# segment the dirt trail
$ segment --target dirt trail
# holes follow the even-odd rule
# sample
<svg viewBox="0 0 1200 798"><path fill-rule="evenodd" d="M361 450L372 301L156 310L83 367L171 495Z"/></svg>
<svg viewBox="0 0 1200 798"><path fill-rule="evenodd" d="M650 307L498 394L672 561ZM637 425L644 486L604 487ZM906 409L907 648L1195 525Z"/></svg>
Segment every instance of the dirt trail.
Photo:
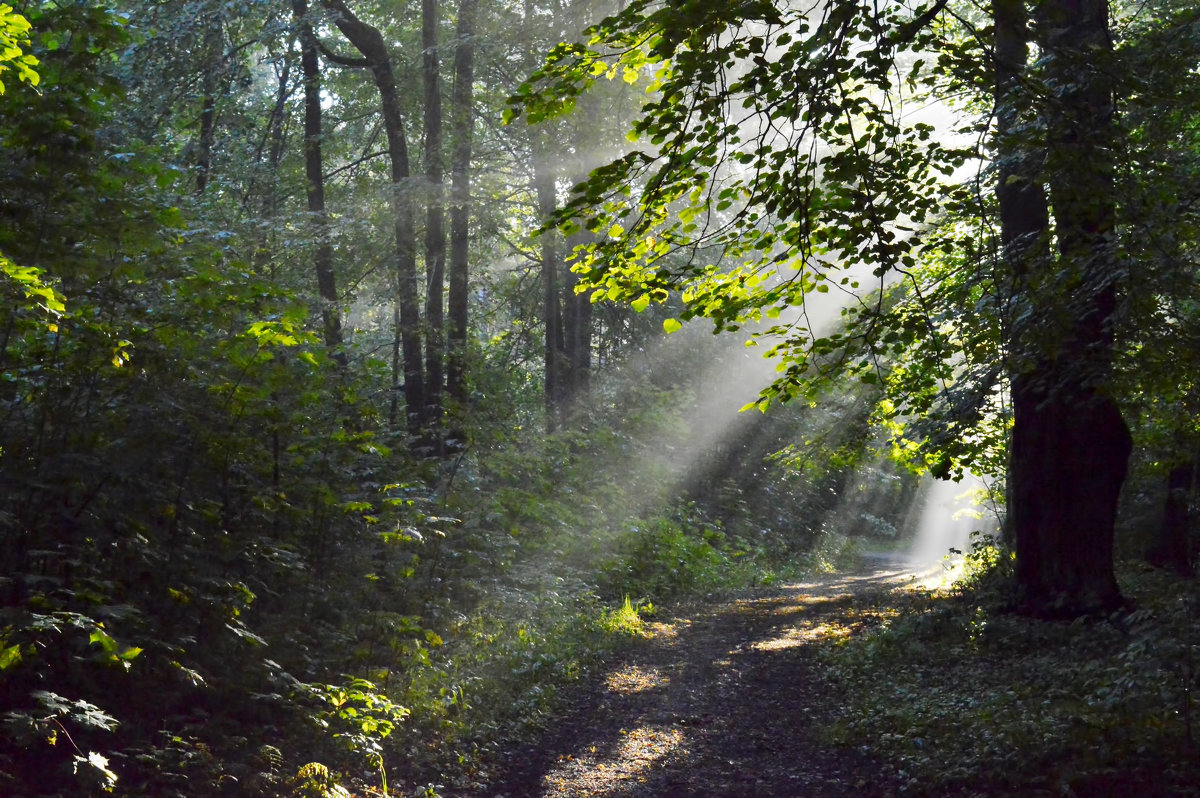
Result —
<svg viewBox="0 0 1200 798"><path fill-rule="evenodd" d="M833 629L854 628L861 608L876 603L881 595L911 580L911 571L889 561L877 561L867 569L780 588L751 597L684 608L669 622L654 625L654 636L593 674L538 744L513 753L506 780L487 794L512 798L519 796L607 796L889 796L896 792L866 753L832 746L820 733L842 710L822 673L811 642Z"/></svg>

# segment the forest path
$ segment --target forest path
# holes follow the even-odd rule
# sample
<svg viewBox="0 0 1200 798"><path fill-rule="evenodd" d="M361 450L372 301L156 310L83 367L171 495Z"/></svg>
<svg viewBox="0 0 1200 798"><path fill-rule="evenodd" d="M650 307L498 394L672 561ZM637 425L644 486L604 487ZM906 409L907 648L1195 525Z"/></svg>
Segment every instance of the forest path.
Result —
<svg viewBox="0 0 1200 798"><path fill-rule="evenodd" d="M823 675L814 640L861 626L862 609L878 605L891 590L913 582L912 570L899 562L878 558L860 570L758 592L751 596L683 607L668 622L653 624L654 636L622 653L589 676L540 741L512 754L508 778L487 793L492 796L563 798L570 796L887 796L896 793L867 753L837 747L822 738L821 731L841 713L837 695Z"/></svg>

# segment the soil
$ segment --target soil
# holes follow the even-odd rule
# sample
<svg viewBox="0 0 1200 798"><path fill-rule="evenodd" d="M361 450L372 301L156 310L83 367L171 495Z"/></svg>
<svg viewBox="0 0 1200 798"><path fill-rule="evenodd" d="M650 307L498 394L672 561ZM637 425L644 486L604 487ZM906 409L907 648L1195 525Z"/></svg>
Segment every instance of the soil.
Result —
<svg viewBox="0 0 1200 798"><path fill-rule="evenodd" d="M827 730L843 710L839 697L823 674L814 643L829 636L849 633L861 625L860 610L878 603L886 593L912 579L904 569L886 560L864 570L760 592L751 596L679 608L671 619L649 625L652 634L590 674L539 740L511 754L507 775L486 792L498 798L592 796L892 796L898 792L868 753L831 744Z"/></svg>

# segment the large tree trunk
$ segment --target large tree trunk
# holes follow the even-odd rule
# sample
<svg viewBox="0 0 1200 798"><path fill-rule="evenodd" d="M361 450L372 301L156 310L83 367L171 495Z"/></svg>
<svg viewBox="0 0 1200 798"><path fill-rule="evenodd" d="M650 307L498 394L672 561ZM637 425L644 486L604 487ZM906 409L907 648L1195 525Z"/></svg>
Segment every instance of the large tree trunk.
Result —
<svg viewBox="0 0 1200 798"><path fill-rule="evenodd" d="M1018 0L995 0L1000 211L1005 255L1014 273L1016 307L1012 330L1011 374L1014 420L1010 466L1009 521L1015 546L1019 606L1036 614L1064 616L1112 609L1122 602L1113 571L1113 536L1118 500L1131 448L1130 434L1113 399L1108 395L1113 345L1111 326L1116 306L1116 270L1111 245L1114 215L1111 158L1113 133L1111 91L1100 59L1110 50L1106 0L1048 0L1039 6L1039 42L1044 55L1042 80L1051 95L1040 105L1046 134L1043 166L1023 151L1019 110L1030 102L1020 89L1027 39L1024 4ZM1045 196L1040 171L1049 183L1058 257L1046 251Z"/></svg>
<svg viewBox="0 0 1200 798"><path fill-rule="evenodd" d="M1031 278L1038 272L1049 268L1049 213L1041 172L1044 162L1044 151L1030 142L1031 132L1040 125L1029 92L1025 89L1029 33L1024 0L993 0L994 40L994 81L996 129L997 196L1003 257L1012 283L1009 290L1017 307L1028 307L1032 301ZM1010 460L1008 516L1004 531L1007 544L1015 546L1015 527L1028 525L1019 518L1029 500L1017 498L1029 490L1021 484L1029 471L1028 467L1012 469ZM1013 394L1024 394L1034 368L1016 352L1009 368ZM1013 315L1011 336L1014 341L1032 337L1028 331L1033 314L1017 310Z"/></svg>
<svg viewBox="0 0 1200 798"><path fill-rule="evenodd" d="M1015 418L1011 454L1010 512L1016 546L1016 572L1019 606L1037 615L1066 616L1115 609L1122 601L1113 571L1113 536L1118 500L1132 443L1118 409L1110 398L1092 390L1070 396L1061 390L1044 388L1056 375L1043 368L1035 374L1014 379L1013 400Z"/></svg>
<svg viewBox="0 0 1200 798"><path fill-rule="evenodd" d="M425 394L424 365L422 361L421 318L416 261L415 217L409 182L411 171L398 94L389 52L380 31L357 18L342 0L323 0L324 5L329 9L338 28L367 61L380 95L381 111L391 166L391 187L389 199L394 222L395 248L395 273L397 284L397 320L404 381L403 389L408 432L418 437L424 428ZM392 422L396 421L397 408L393 401Z"/></svg>
<svg viewBox="0 0 1200 798"><path fill-rule="evenodd" d="M333 251L330 238L329 221L325 205L322 142L322 118L319 58L317 40L307 17L308 11L306 0L292 0L293 16L298 25L304 93L304 145L307 206L316 244L314 258L321 308L325 346L340 365L346 365L346 356L342 349L343 339L333 263Z"/></svg>
<svg viewBox="0 0 1200 798"><path fill-rule="evenodd" d="M427 290L426 295L426 408L424 422L436 448L441 448L442 391L444 378L444 281L446 250L443 186L444 176L440 67L438 52L438 0L422 0L422 63L424 94L424 140L428 197L425 244Z"/></svg>
<svg viewBox="0 0 1200 798"><path fill-rule="evenodd" d="M449 349L447 367L447 390L453 399L461 403L466 401L465 368L468 327L470 189L470 167L472 151L474 117L473 113L474 19L476 0L461 0L458 15L451 117L453 144L451 162L452 180L450 218L449 294L448 299L449 329Z"/></svg>

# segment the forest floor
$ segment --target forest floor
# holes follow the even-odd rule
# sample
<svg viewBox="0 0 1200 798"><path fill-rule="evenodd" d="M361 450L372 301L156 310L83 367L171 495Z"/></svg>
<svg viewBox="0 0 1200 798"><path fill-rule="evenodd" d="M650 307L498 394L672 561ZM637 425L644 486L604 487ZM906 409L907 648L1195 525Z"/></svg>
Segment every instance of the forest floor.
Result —
<svg viewBox="0 0 1200 798"><path fill-rule="evenodd" d="M510 754L507 776L487 791L491 796L592 796L887 796L897 793L868 753L832 744L825 731L843 710L837 692L822 674L816 641L850 633L863 623L864 612L887 600L888 593L913 581L912 570L895 561L877 559L857 571L760 591L753 595L676 607L669 618L647 625L650 636L619 652L576 687L541 738Z"/></svg>

